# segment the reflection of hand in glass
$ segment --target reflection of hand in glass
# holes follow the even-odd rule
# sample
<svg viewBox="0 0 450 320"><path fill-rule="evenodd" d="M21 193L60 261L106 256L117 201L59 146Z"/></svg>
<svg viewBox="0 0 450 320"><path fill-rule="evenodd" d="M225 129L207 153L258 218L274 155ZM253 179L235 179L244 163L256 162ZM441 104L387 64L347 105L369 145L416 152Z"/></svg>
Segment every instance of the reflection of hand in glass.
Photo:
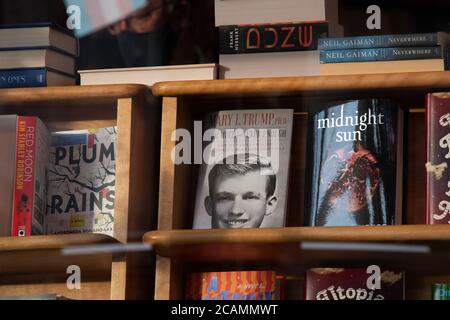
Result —
<svg viewBox="0 0 450 320"><path fill-rule="evenodd" d="M151 32L159 28L167 21L168 17L168 1L164 0L150 0L147 6L135 12L126 18L120 21L114 25L110 27L110 31L114 36L124 31L128 31L138 33L144 33Z"/></svg>

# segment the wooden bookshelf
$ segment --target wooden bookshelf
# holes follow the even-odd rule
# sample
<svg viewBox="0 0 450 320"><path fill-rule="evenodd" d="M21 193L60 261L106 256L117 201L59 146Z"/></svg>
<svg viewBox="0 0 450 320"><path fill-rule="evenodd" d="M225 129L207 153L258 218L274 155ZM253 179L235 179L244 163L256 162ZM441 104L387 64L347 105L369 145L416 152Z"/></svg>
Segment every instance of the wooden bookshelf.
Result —
<svg viewBox="0 0 450 320"><path fill-rule="evenodd" d="M429 262L440 262L443 268L450 260L448 250L450 246L450 225L403 225L398 226L337 227L298 227L225 230L221 229L209 230L186 230L152 231L145 234L144 241L152 245L155 253L161 256L193 263L221 263L234 260L247 264L261 262L276 264L280 262L285 262L303 269L305 265L314 266L320 265L327 260L336 263L352 263L380 261L403 268L410 264L410 269L422 270L431 266L435 272L437 267ZM348 252L355 252L350 256Z"/></svg>
<svg viewBox="0 0 450 320"><path fill-rule="evenodd" d="M117 143L114 238L96 234L34 236L27 238L0 238L0 296L7 296L52 293L63 294L69 298L80 299L116 299L151 298L153 291L153 274L151 252L123 252L111 253L105 246L105 253L65 255L63 249L77 246L84 247L141 242L143 233L154 228L156 220L158 169L156 165L159 149L159 128L160 104L152 96L147 86L140 85L106 85L102 86L84 86L14 89L0 89L0 114L16 114L28 116L38 116L51 131L84 129L117 126L118 130ZM81 290L68 290L66 284L68 276L66 270L68 265L79 265L82 271Z"/></svg>
<svg viewBox="0 0 450 320"><path fill-rule="evenodd" d="M315 266L355 266L371 262L400 267L408 271L407 299L429 299L431 284L435 281L449 281L450 273L439 266L450 252L450 226L425 226L425 117L424 113L426 92L450 91L450 72L418 72L408 73L365 75L327 76L201 81L164 82L155 84L152 89L153 94L163 99L161 142L161 156L158 225L158 230L147 233L144 238L145 242L152 244L157 255L155 299L179 299L184 297L184 285L188 272L230 270L242 268L266 269L271 268L299 277L305 268ZM399 226L326 228L303 227L304 198L308 191L305 181L308 113L336 101L359 99L369 97L390 97L396 99L400 107L404 109L407 122L404 155L407 159L404 174L407 182L404 186L406 208L404 213L405 225ZM260 108L294 108L294 117L288 202L287 207L286 228L248 230L191 230L192 226L198 165L174 165L171 159L171 152L176 143L171 140L172 132L179 127L193 132L193 121L202 119L206 112L224 110ZM355 252L343 249L305 250L303 246L315 242L328 243L360 243L416 246L429 249L429 254L384 252ZM300 298L296 295L287 298Z"/></svg>

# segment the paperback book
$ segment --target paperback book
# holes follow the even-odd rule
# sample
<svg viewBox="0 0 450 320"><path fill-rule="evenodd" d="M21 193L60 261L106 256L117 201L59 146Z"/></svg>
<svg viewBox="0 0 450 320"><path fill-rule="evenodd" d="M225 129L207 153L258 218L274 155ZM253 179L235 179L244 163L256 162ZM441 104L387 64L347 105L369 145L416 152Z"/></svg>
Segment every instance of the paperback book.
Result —
<svg viewBox="0 0 450 320"><path fill-rule="evenodd" d="M257 109L246 110L221 111L217 113L208 114L204 122L203 147L203 152L196 151L203 157L198 178L193 229L280 227L284 226L287 198L287 191L293 115L293 109Z"/></svg>
<svg viewBox="0 0 450 320"><path fill-rule="evenodd" d="M49 133L46 127L39 118L28 116L17 116L15 147L15 166L14 191L12 219L12 236L28 236L44 233L44 225L46 201L46 166L48 158L47 154L49 142Z"/></svg>
<svg viewBox="0 0 450 320"><path fill-rule="evenodd" d="M231 25L219 27L219 54L226 54L257 53L272 52L295 51L316 50L319 37L325 37L328 33L328 22L299 22L297 23L262 24L246 25Z"/></svg>
<svg viewBox="0 0 450 320"><path fill-rule="evenodd" d="M115 180L116 143L117 127L77 131L54 132L51 137L51 145L49 155L50 159L48 167L48 195L46 221L46 230L48 234L83 233L81 232L101 233L113 236L114 224Z"/></svg>

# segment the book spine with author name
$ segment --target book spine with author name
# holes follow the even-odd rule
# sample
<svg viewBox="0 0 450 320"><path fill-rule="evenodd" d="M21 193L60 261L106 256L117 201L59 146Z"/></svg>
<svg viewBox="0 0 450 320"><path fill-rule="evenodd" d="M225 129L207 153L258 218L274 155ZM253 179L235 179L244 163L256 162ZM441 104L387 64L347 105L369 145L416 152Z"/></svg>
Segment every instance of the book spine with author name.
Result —
<svg viewBox="0 0 450 320"><path fill-rule="evenodd" d="M242 25L235 25L219 26L220 54L232 54L253 53L276 52L316 50L319 37L325 37L328 33L328 22L300 22L298 23L266 24Z"/></svg>
<svg viewBox="0 0 450 320"><path fill-rule="evenodd" d="M421 34L409 34L387 35L363 36L335 38L323 38L318 40L318 50L330 50L351 49L366 48L397 47L425 47L441 45L442 44L438 37L438 33L425 33Z"/></svg>
<svg viewBox="0 0 450 320"><path fill-rule="evenodd" d="M403 60L428 59L435 59L444 58L447 50L443 50L439 45L434 47L402 47L380 48L357 49L341 50L326 50L320 52L320 63L330 63L353 62L380 61Z"/></svg>

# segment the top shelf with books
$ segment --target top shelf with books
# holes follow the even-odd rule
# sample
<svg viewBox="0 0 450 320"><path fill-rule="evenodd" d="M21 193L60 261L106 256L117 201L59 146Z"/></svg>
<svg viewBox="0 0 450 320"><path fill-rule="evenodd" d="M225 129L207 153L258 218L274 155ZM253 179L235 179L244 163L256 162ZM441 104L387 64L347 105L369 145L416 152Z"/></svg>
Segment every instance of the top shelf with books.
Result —
<svg viewBox="0 0 450 320"><path fill-rule="evenodd" d="M202 96L225 95L274 95L281 94L318 93L344 91L350 92L370 90L427 90L431 88L450 88L450 71L437 71L435 72L399 73L385 74L344 75L336 76L315 76L293 77L267 78L250 79L191 81L163 82L158 83L153 86L152 91L155 96Z"/></svg>

